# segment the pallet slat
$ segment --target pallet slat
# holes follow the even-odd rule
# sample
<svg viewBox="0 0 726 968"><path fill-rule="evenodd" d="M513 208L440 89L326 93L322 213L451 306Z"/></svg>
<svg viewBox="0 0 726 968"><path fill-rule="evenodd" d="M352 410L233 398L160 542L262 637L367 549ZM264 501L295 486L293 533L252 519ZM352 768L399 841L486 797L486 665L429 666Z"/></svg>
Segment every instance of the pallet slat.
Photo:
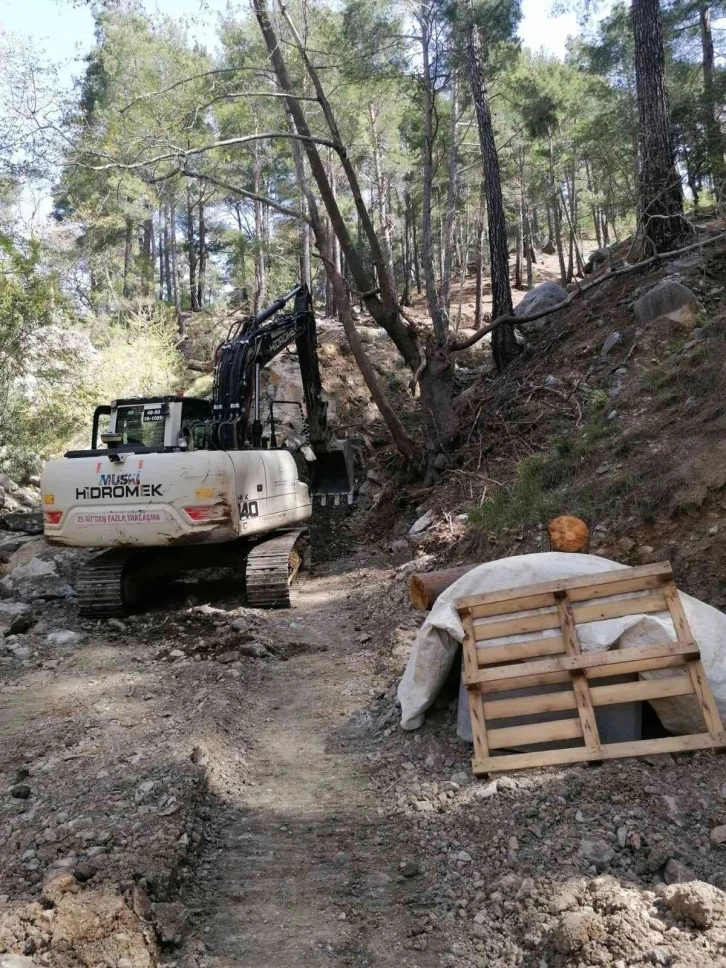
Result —
<svg viewBox="0 0 726 968"><path fill-rule="evenodd" d="M500 749L510 747L533 745L583 737L583 730L579 719L568 719L556 720L551 722L492 729L487 730L488 745L490 749Z"/></svg>
<svg viewBox="0 0 726 968"><path fill-rule="evenodd" d="M520 597L564 591L570 592L574 589L590 588L597 586L652 577L672 578L672 569L669 562L661 562L633 568L624 567L595 575L559 580L511 589L504 589L481 595L469 596L456 600L455 606L460 612L474 606L496 602L507 601ZM611 594L618 594L615 590Z"/></svg>

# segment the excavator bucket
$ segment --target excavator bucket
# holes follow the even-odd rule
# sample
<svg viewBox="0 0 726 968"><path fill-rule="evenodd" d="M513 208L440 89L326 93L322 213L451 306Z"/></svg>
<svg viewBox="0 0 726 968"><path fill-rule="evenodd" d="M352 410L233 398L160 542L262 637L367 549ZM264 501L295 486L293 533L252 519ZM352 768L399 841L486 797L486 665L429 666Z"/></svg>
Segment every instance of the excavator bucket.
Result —
<svg viewBox="0 0 726 968"><path fill-rule="evenodd" d="M354 495L354 462L352 445L347 439L332 439L326 443L314 445L315 460L310 464L311 478L311 492L313 499L318 498L322 507L330 501L338 506L344 498L351 505Z"/></svg>

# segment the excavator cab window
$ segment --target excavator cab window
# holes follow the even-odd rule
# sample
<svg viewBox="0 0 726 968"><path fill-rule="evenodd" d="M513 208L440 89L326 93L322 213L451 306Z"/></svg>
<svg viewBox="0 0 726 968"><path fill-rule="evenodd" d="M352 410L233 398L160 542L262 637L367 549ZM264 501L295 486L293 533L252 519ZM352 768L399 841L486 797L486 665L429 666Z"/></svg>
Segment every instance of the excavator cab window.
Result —
<svg viewBox="0 0 726 968"><path fill-rule="evenodd" d="M160 409L151 410L142 405L121 407L117 411L115 432L121 436L121 445L142 445L149 448L160 448L164 447L165 418Z"/></svg>

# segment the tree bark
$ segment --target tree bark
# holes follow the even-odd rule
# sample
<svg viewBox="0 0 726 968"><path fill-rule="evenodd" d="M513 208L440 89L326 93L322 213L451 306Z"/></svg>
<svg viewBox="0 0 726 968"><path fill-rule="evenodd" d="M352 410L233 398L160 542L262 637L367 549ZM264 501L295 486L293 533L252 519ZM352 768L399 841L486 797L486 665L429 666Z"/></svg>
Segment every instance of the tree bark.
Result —
<svg viewBox="0 0 726 968"><path fill-rule="evenodd" d="M409 598L413 607L420 610L430 610L440 594L475 567L474 565L465 565L454 568L422 573L414 573L409 580Z"/></svg>
<svg viewBox="0 0 726 968"><path fill-rule="evenodd" d="M133 234L133 224L130 217L126 217L125 226L125 235L124 256L123 271L122 294L124 298L130 296L130 273L132 256Z"/></svg>
<svg viewBox="0 0 726 968"><path fill-rule="evenodd" d="M194 208L191 183L187 183L187 238L189 277L190 307L193 313L199 310L196 273L197 269L197 263L194 233Z"/></svg>
<svg viewBox="0 0 726 968"><path fill-rule="evenodd" d="M474 328L477 329L481 326L482 312L483 282L483 247L484 225L485 189L483 183L481 189L479 206L476 225L475 254L476 275L475 288L475 323Z"/></svg>
<svg viewBox="0 0 726 968"><path fill-rule="evenodd" d="M392 279L395 279L392 251L391 228L385 177L381 157L378 126L378 113L375 107L371 102L369 110L376 190L376 199L377 203L380 229L383 240L383 251L387 266Z"/></svg>
<svg viewBox="0 0 726 968"><path fill-rule="evenodd" d="M430 33L429 14L427 10L418 18L422 55L422 67L424 118L424 138L422 144L422 258L426 288L427 305L433 326L435 341L440 347L445 345L449 327L448 315L443 305L436 278L431 214L432 210L434 119L434 102L435 94L431 78L430 51Z"/></svg>
<svg viewBox="0 0 726 968"><path fill-rule="evenodd" d="M552 209L552 221L554 229L554 241L559 263L561 282L563 286L568 282L562 240L561 217L559 195L561 191L558 187L556 178L554 162L554 151L551 133L548 129L548 155L550 186Z"/></svg>
<svg viewBox="0 0 726 968"><path fill-rule="evenodd" d="M171 304L173 300L174 287L172 281L170 247L171 243L170 239L169 222L169 209L164 206L164 221L163 238L164 260L164 266L166 289L166 300Z"/></svg>
<svg viewBox="0 0 726 968"><path fill-rule="evenodd" d="M508 250L498 154L495 143L491 113L482 65L481 40L475 24L470 20L468 26L468 52L470 80L477 118L480 144L485 173L490 255L490 267L493 305L492 318L512 314L513 308L509 276ZM492 350L497 370L501 371L519 352L512 324L507 323L494 330L492 337Z"/></svg>
<svg viewBox="0 0 726 968"><path fill-rule="evenodd" d="M266 299L266 269L264 255L264 228L262 202L258 199L254 199L255 238L255 287L253 301L253 311L256 316L264 307ZM255 142L255 149L253 175L253 190L256 196L260 194L261 178L260 143Z"/></svg>
<svg viewBox="0 0 726 968"><path fill-rule="evenodd" d="M724 182L726 178L726 167L724 163L724 142L719 119L718 108L714 87L714 48L711 23L711 11L709 5L703 5L699 10L699 21L702 49L704 81L704 123L706 134L709 168L713 181L717 204L723 203Z"/></svg>
<svg viewBox="0 0 726 968"><path fill-rule="evenodd" d="M199 253L199 258L197 282L197 299L199 310L203 308L204 302L206 275L207 249L205 215L204 200L201 185L198 206Z"/></svg>
<svg viewBox="0 0 726 968"><path fill-rule="evenodd" d="M457 186L458 152L457 133L457 126L459 106L457 77L454 73L451 83L451 116L449 128L448 171L448 179L447 202L443 228L442 246L443 250L443 267L441 283L441 299L443 307L449 318L451 311L451 281L455 231L456 226Z"/></svg>
<svg viewBox="0 0 726 968"><path fill-rule="evenodd" d="M170 250L172 274L173 296L179 334L184 336L184 324L182 311L181 284L177 253L176 220L176 201L174 196L172 195L169 206L169 218Z"/></svg>
<svg viewBox="0 0 726 968"><path fill-rule="evenodd" d="M659 0L633 0L632 15L635 50L636 83L639 118L639 179L643 229L647 248L656 254L675 248L688 234L688 228L683 218L683 201L681 180L676 168L669 124L664 52Z"/></svg>

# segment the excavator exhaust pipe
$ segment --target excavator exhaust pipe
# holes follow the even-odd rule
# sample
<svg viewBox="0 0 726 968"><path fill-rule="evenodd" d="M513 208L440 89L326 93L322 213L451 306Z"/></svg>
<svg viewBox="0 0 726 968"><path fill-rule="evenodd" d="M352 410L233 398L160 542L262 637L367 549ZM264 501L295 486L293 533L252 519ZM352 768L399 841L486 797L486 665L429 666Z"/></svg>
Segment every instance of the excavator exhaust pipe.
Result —
<svg viewBox="0 0 726 968"><path fill-rule="evenodd" d="M324 444L314 445L315 460L310 464L311 478L311 494L313 499L318 498L322 507L330 501L337 506L344 500L349 504L353 504L354 494L354 464L353 449L350 441L343 439L332 439Z"/></svg>

